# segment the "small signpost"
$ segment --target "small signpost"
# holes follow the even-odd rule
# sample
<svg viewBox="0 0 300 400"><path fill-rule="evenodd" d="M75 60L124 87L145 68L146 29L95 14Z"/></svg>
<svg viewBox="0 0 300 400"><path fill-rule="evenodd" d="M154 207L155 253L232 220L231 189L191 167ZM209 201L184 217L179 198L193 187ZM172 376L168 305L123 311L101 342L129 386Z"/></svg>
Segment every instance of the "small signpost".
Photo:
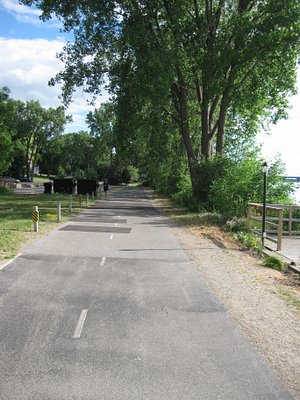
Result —
<svg viewBox="0 0 300 400"><path fill-rule="evenodd" d="M72 196L70 196L69 199L69 213L72 213Z"/></svg>
<svg viewBox="0 0 300 400"><path fill-rule="evenodd" d="M61 220L61 201L58 201L57 206L57 222L60 222Z"/></svg>
<svg viewBox="0 0 300 400"><path fill-rule="evenodd" d="M34 206L33 208L32 215L32 220L34 223L34 232L38 232L39 216L38 206Z"/></svg>

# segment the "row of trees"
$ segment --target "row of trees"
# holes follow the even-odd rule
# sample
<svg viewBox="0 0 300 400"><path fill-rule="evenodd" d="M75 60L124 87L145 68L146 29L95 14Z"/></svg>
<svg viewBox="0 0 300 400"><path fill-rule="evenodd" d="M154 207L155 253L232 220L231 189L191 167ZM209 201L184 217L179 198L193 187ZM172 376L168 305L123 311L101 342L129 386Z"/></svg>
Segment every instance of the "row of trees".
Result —
<svg viewBox="0 0 300 400"><path fill-rule="evenodd" d="M109 177L111 183L128 182L130 178L138 169L141 180L149 182L158 189L173 196L179 202L199 207L199 202L193 198L191 183L185 158L179 138L172 134L172 127L165 121L156 126L148 127L151 134L146 141L142 133L146 126L142 126L134 145L139 148L139 157L133 152L130 157L124 146L124 141L118 139L118 126L113 104L105 104L93 113L89 113L87 119L91 132L82 132L59 135L66 119L61 113L61 124L56 125L57 131L43 129L40 133L36 127L39 113L43 110L36 101L24 103L10 99L7 87L0 90L1 98L0 106L1 112L1 165L1 171L6 171L10 164L11 175L22 177L27 173L33 174L33 164L26 165L26 160L37 160L41 171L49 176L72 176L78 178L98 179L102 177ZM203 187L210 184L210 192L205 205L229 215L242 215L245 211L247 201L260 201L262 182L261 166L262 162L259 152L249 138L244 139L234 134L225 146L225 156L213 158L205 163L201 178ZM286 201L288 195L291 191L291 186L282 180L283 167L279 160L270 169L269 186L269 200L275 202ZM118 142L123 144L123 152L112 153L113 148ZM152 154L147 153L151 147ZM53 115L52 111L47 116ZM155 142L151 142L155 136ZM56 119L51 123L55 124Z"/></svg>
<svg viewBox="0 0 300 400"><path fill-rule="evenodd" d="M42 151L45 147L48 141L63 132L65 124L71 119L65 113L63 107L45 109L40 105L38 101L29 101L25 102L10 98L10 92L7 87L3 87L0 91L0 174L5 173L9 171L13 176L22 177L32 180L35 166Z"/></svg>
<svg viewBox="0 0 300 400"><path fill-rule="evenodd" d="M0 91L0 174L6 174L32 181L35 167L38 163L41 172L49 176L71 176L77 178L99 179L109 175L111 182L129 182L130 174L119 154L112 154L113 142L113 127L114 115L111 105L105 104L93 113L88 113L87 120L90 128L90 132L83 131L75 133L63 134L65 125L70 121L70 117L66 115L63 107L44 109L37 100L24 102L10 98L10 90L4 86Z"/></svg>
<svg viewBox="0 0 300 400"><path fill-rule="evenodd" d="M64 0L21 0L26 5L34 4L43 11L42 18L49 19L54 15L63 21L65 31L73 31L74 41L67 44L60 56L66 67L49 84L62 83L64 104L69 103L76 86L82 86L87 93L98 97L105 83L111 94L112 103L88 115L91 137L82 133L75 139L71 136L65 137L63 148L68 149L68 140L74 148L84 135L85 145L80 170L98 170L108 161L100 160L92 165L90 161L105 148L116 147L119 161L123 166L132 165L139 168L140 175L154 186L190 203L204 203L221 211L232 200L236 211L249 200L260 200L261 158L253 143L256 133L260 128L285 116L289 95L295 93L297 59L300 52L300 4L298 0L279 1L274 0L110 0L71 2ZM270 201L286 196L291 188L274 176L271 180ZM279 161L271 168L278 176L284 173ZM64 164L65 173L74 172L74 164L70 161Z"/></svg>
<svg viewBox="0 0 300 400"><path fill-rule="evenodd" d="M113 0L70 2L66 0L22 0L26 4L34 4L42 10L44 20L55 15L62 20L66 31L73 30L75 39L73 43L68 43L60 56L65 63L65 69L50 81L63 83L63 96L66 103L70 101L75 86L83 86L87 92L97 96L108 76L115 112L114 131L119 151L123 157L137 164L151 183L164 182L175 189L187 173L193 196L200 201L209 201L213 182L224 175L229 162L211 161L229 154L228 149L253 138L261 125L276 121L285 115L287 97L295 92L296 68L300 47L300 4L298 0L279 1L272 0Z"/></svg>
<svg viewBox="0 0 300 400"><path fill-rule="evenodd" d="M77 179L84 178L99 180L108 176L111 184L122 182L128 183L130 178L130 174L127 166L122 159L121 154L114 154L113 140L112 109L109 104L105 104L93 113L88 113L87 120L90 128L89 132L83 131L61 135L49 139L40 154L39 166L41 171L49 176L71 176Z"/></svg>

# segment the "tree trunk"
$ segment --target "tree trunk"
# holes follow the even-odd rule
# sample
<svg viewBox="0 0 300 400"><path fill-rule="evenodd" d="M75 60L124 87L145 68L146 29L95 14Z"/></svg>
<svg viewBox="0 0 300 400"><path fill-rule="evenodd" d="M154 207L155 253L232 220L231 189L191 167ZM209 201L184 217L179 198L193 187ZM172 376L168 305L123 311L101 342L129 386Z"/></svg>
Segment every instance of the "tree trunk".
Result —
<svg viewBox="0 0 300 400"><path fill-rule="evenodd" d="M201 115L201 144L201 155L205 157L206 160L210 158L211 156L211 140L209 130L209 116L208 107L205 105L202 106Z"/></svg>
<svg viewBox="0 0 300 400"><path fill-rule="evenodd" d="M229 94L229 90L228 88L224 91L220 107L218 122L217 140L216 147L216 153L219 154L223 154L224 146L224 142L225 126L227 114L229 106L229 97L228 99Z"/></svg>
<svg viewBox="0 0 300 400"><path fill-rule="evenodd" d="M31 169L31 181L33 181L34 175L34 171L36 163L37 157L37 151L32 160Z"/></svg>
<svg viewBox="0 0 300 400"><path fill-rule="evenodd" d="M188 103L187 99L186 86L182 72L178 67L177 71L178 77L178 84L175 91L178 99L179 107L178 111L180 115L180 129L187 156L189 169L192 185L193 194L196 195L197 191L197 181L198 183L197 175L197 171L195 165L197 161L194 150L192 145L188 120Z"/></svg>
<svg viewBox="0 0 300 400"><path fill-rule="evenodd" d="M223 108L221 105L221 108L218 123L217 139L216 148L216 153L219 154L223 154L224 146L224 140L226 116L227 115L228 107L226 104Z"/></svg>

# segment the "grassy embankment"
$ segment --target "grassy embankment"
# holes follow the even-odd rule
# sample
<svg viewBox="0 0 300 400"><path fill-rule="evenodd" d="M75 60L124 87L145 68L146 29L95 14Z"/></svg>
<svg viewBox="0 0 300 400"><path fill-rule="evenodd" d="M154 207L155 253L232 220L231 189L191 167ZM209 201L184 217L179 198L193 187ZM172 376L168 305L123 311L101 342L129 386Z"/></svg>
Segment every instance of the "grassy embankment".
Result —
<svg viewBox="0 0 300 400"><path fill-rule="evenodd" d="M253 250L252 255L258 255L262 253L258 251L253 235L242 232L249 240L241 242L237 234L224 231L225 220L219 215L215 213L209 213L205 212L199 213L190 212L186 209L177 205L165 196L155 195L155 202L160 208L170 219L176 226L180 226L186 228L192 233L206 238L214 242L219 248L238 250L236 249L244 250L247 248ZM278 288L273 292L286 301L286 303L293 306L300 312L299 283L299 275L284 269L283 274L281 270L274 272L273 278L276 280ZM265 274L260 276L261 280L263 276L268 280L270 274L268 271L271 266L267 262L267 265L263 263L259 262L259 258L255 258L254 265L258 266L258 261L261 266L266 266L265 270ZM271 257L273 262L276 257Z"/></svg>
<svg viewBox="0 0 300 400"><path fill-rule="evenodd" d="M86 207L86 201L83 197L81 207L79 207L79 200L78 196L72 196L72 213L69 212L69 195L54 194L50 195L43 194L33 195L17 195L13 193L7 194L0 193L0 260L12 258L19 252L22 245L34 239L35 239L57 227L57 202L61 201L62 210L61 214L62 218L62 222L65 222ZM39 228L39 232L35 233L31 214L34 206L38 206L40 215ZM89 204L93 203L90 200Z"/></svg>

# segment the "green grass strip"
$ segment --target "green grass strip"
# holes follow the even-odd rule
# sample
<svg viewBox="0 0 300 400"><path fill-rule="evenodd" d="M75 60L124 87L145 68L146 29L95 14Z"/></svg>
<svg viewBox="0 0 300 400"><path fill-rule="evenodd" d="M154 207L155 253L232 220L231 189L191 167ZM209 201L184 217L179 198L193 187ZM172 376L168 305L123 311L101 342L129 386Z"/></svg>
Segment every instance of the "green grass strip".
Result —
<svg viewBox="0 0 300 400"><path fill-rule="evenodd" d="M0 195L0 260L12 258L19 252L21 247L27 242L35 239L57 227L57 202L61 200L61 210L62 222L65 222L86 208L86 201L82 195L82 203L80 208L78 196L72 196L72 213L69 212L69 195L54 194L50 195L45 194L31 195L25 195L7 194L5 195ZM33 206L38 206L40 218L39 225L39 233L34 232L34 227L32 219ZM90 199L89 203L91 206L92 202Z"/></svg>

